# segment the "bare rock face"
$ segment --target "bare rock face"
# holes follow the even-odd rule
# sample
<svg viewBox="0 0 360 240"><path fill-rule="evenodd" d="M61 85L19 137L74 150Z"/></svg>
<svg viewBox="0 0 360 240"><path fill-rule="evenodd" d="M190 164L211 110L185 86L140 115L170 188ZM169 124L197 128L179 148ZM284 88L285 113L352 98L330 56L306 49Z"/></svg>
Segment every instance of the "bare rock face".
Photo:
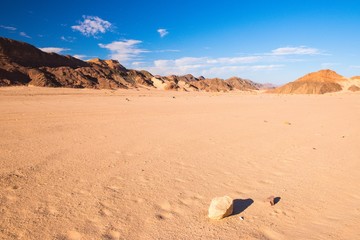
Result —
<svg viewBox="0 0 360 240"><path fill-rule="evenodd" d="M165 86L164 89L167 90L178 90L179 88L179 87L175 82L169 81L168 81Z"/></svg>
<svg viewBox="0 0 360 240"><path fill-rule="evenodd" d="M127 69L115 60L109 60L93 59L86 62L70 56L64 56L53 53L46 53L29 44L5 38L0 38L0 86L21 85L28 85L46 87L94 88L100 89L105 88L113 89L116 88L133 88L141 85L152 86L149 76L150 72L145 74L139 71Z"/></svg>
<svg viewBox="0 0 360 240"><path fill-rule="evenodd" d="M54 75L48 72L39 70L40 69L30 69L28 72L28 76L29 76L31 80L28 85L45 87L47 86L52 87L58 87L59 85L57 81L56 80Z"/></svg>
<svg viewBox="0 0 360 240"><path fill-rule="evenodd" d="M208 216L211 220L212 219L218 220L226 217L231 215L233 211L233 199L228 196L223 196L225 197L217 197L212 199L210 206L208 210Z"/></svg>
<svg viewBox="0 0 360 240"><path fill-rule="evenodd" d="M204 91L211 92L225 92L229 91L233 89L229 84L222 79L216 78L212 78L214 79L207 79L201 80L194 82L190 83L199 89Z"/></svg>
<svg viewBox="0 0 360 240"><path fill-rule="evenodd" d="M353 85L349 87L348 90L355 92L360 91L360 87L356 86L357 85Z"/></svg>
<svg viewBox="0 0 360 240"><path fill-rule="evenodd" d="M73 68L80 67L84 67L89 65L85 62L70 56L64 56L54 53L48 53L44 52L37 48L29 44L1 37L0 38L0 56L7 57L11 61L16 63L24 67L30 67L34 68L47 66L48 67L56 67L65 66Z"/></svg>
<svg viewBox="0 0 360 240"><path fill-rule="evenodd" d="M246 91L259 90L259 89L256 85L256 84L249 80L243 79L237 77L233 77L226 80L225 81L234 89L240 90L242 91Z"/></svg>
<svg viewBox="0 0 360 240"><path fill-rule="evenodd" d="M275 89L267 91L271 93L294 94L321 94L333 92L337 92L343 90L340 84L342 81L346 81L346 78L342 76L331 70L322 70L320 71L311 73L304 76L300 78L293 82L291 82Z"/></svg>

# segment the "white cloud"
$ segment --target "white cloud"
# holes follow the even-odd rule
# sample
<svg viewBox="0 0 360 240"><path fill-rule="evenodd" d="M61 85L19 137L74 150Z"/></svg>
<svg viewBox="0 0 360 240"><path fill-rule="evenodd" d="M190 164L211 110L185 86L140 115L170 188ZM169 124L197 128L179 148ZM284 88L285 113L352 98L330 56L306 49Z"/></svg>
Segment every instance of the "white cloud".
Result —
<svg viewBox="0 0 360 240"><path fill-rule="evenodd" d="M70 37L72 36L64 37L66 36L61 36L60 39L66 42L74 42L76 39L76 37Z"/></svg>
<svg viewBox="0 0 360 240"><path fill-rule="evenodd" d="M350 68L356 69L360 69L360 65L351 65Z"/></svg>
<svg viewBox="0 0 360 240"><path fill-rule="evenodd" d="M80 54L77 54L73 55L73 57L78 59L83 60L86 58L89 58L87 57L89 56Z"/></svg>
<svg viewBox="0 0 360 240"><path fill-rule="evenodd" d="M162 50L156 50L152 52L157 52L161 53L166 52L180 52L180 50L174 49L166 49Z"/></svg>
<svg viewBox="0 0 360 240"><path fill-rule="evenodd" d="M169 34L170 33L166 30L168 29L158 29L157 31L159 34L161 38L162 38Z"/></svg>
<svg viewBox="0 0 360 240"><path fill-rule="evenodd" d="M146 63L144 62L138 61L140 62L132 62L131 64L136 67L139 67L143 65L144 64Z"/></svg>
<svg viewBox="0 0 360 240"><path fill-rule="evenodd" d="M233 57L219 58L197 57L199 58L191 57L186 57L180 58L173 60L158 60L154 61L154 66L159 67L182 67L189 66L187 67L196 66L202 66L221 65L242 64L253 63L258 62L263 58L259 56L250 56L248 57Z"/></svg>
<svg viewBox="0 0 360 240"><path fill-rule="evenodd" d="M24 32L20 32L19 35L27 38L32 38Z"/></svg>
<svg viewBox="0 0 360 240"><path fill-rule="evenodd" d="M321 54L320 50L315 48L311 48L304 46L301 46L297 47L285 47L279 48L272 50L271 54L274 55L316 55Z"/></svg>
<svg viewBox="0 0 360 240"><path fill-rule="evenodd" d="M341 64L339 63L322 63L321 66L321 68L324 68L322 69L326 68L330 68Z"/></svg>
<svg viewBox="0 0 360 240"><path fill-rule="evenodd" d="M219 64L236 64L251 63L258 62L264 58L260 56L248 56L246 57L234 57L228 58L230 57L219 58L207 60L210 62L208 63Z"/></svg>
<svg viewBox="0 0 360 240"><path fill-rule="evenodd" d="M8 26L0 25L0 29L1 28L8 30L13 31L17 30L17 28L10 26Z"/></svg>
<svg viewBox="0 0 360 240"><path fill-rule="evenodd" d="M140 54L143 53L149 52L148 50L142 49L138 47L138 45L143 42L139 40L135 40L129 39L131 40L115 41L113 42L108 44L104 44L100 43L99 46L102 48L108 49L111 53L109 58L117 60L120 62L127 62L131 60L134 60L139 59Z"/></svg>
<svg viewBox="0 0 360 240"><path fill-rule="evenodd" d="M218 76L221 75L236 75L240 72L248 72L267 71L278 70L285 66L283 65L280 64L276 65L255 65L235 66L230 66L216 67L212 67L208 69L202 71L202 75Z"/></svg>
<svg viewBox="0 0 360 240"><path fill-rule="evenodd" d="M148 70L154 74L163 75L170 75L172 74L181 75L189 73L196 75L203 75L207 77L222 77L224 78L232 76L251 76L262 75L269 71L275 71L283 68L288 64L303 61L307 61L309 57L312 57L316 55L325 55L321 50L314 48L303 46L298 47L283 47L272 50L270 53L259 53L246 56L230 57L185 57L170 59L158 59L151 62L147 62L139 64L136 62L131 65L135 68ZM327 63L328 65L334 63Z"/></svg>
<svg viewBox="0 0 360 240"><path fill-rule="evenodd" d="M70 50L70 49L65 48L51 47L45 47L43 48L38 48L41 50L48 53L56 53L60 54L62 52Z"/></svg>
<svg viewBox="0 0 360 240"><path fill-rule="evenodd" d="M112 25L111 23L96 16L83 16L84 21L79 21L79 25L77 25L71 26L72 29L81 32L83 35L96 37L99 33L104 33L108 31L111 27Z"/></svg>
<svg viewBox="0 0 360 240"><path fill-rule="evenodd" d="M220 58L200 57L186 57L175 59L169 60L165 60L161 59L153 61L152 65L147 67L141 66L144 68L155 74L164 75L176 74L179 75L190 73L196 75L204 75L208 77L216 77L223 76L240 75L246 72L268 71L272 70L276 70L281 68L285 65L277 64L278 65L270 64L258 64L264 60L264 56L246 56L244 57L224 57Z"/></svg>

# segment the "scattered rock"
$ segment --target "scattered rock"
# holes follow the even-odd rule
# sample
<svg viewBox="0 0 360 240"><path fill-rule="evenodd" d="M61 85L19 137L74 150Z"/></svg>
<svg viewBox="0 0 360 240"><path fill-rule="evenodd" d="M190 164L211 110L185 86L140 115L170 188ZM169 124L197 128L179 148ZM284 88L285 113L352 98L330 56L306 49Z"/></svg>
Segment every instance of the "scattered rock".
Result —
<svg viewBox="0 0 360 240"><path fill-rule="evenodd" d="M265 202L269 202L271 206L273 206L277 204L280 200L282 198L278 197L274 197L273 195L269 197L265 200Z"/></svg>
<svg viewBox="0 0 360 240"><path fill-rule="evenodd" d="M208 216L210 219L214 219L218 220L226 217L232 214L233 210L233 199L228 196L223 196L225 197L217 197L212 199L210 206L208 210Z"/></svg>
<svg viewBox="0 0 360 240"><path fill-rule="evenodd" d="M275 197L273 196L271 196L267 198L266 201L270 203L271 206L275 205Z"/></svg>
<svg viewBox="0 0 360 240"><path fill-rule="evenodd" d="M159 220L164 220L165 219L163 215L159 214L156 214L155 217Z"/></svg>
<svg viewBox="0 0 360 240"><path fill-rule="evenodd" d="M243 221L244 219L245 218L241 216L240 215L239 220Z"/></svg>

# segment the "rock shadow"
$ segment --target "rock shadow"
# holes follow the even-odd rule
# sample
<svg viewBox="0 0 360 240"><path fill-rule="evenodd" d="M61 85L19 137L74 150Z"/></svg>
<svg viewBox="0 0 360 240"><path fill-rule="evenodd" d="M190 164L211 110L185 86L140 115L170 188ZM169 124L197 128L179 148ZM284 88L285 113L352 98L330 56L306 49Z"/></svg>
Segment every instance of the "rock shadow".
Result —
<svg viewBox="0 0 360 240"><path fill-rule="evenodd" d="M248 208L254 202L252 198L251 200L250 198L248 199L234 199L233 202L233 211L232 215L236 215L242 212Z"/></svg>
<svg viewBox="0 0 360 240"><path fill-rule="evenodd" d="M274 205L276 205L281 199L281 197L275 197L274 200Z"/></svg>

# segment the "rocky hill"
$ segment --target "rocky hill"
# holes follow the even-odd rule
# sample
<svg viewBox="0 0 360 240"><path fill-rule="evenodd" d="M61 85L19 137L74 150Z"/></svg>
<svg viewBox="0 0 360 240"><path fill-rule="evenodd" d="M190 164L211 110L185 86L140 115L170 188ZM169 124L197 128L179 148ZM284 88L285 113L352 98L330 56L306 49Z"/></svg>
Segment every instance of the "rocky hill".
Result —
<svg viewBox="0 0 360 240"><path fill-rule="evenodd" d="M29 44L5 38L0 37L0 86L24 85L48 87L57 87L111 89L122 88L135 88L142 87L181 91L229 91L233 90L250 91L259 89L261 85L248 80L234 77L227 80L219 79L206 79L202 76L197 78L190 74L182 76L170 75L172 76L154 76L150 73L144 70L140 71L136 70L127 69L115 60L102 60L97 58L88 61L84 61L70 56L65 56L54 53L47 53Z"/></svg>
<svg viewBox="0 0 360 240"><path fill-rule="evenodd" d="M267 91L272 93L295 94L322 94L332 92L337 92L343 90L343 84L349 80L342 76L331 70L321 70L317 72L310 73L300 78L293 82L291 82L280 87Z"/></svg>

